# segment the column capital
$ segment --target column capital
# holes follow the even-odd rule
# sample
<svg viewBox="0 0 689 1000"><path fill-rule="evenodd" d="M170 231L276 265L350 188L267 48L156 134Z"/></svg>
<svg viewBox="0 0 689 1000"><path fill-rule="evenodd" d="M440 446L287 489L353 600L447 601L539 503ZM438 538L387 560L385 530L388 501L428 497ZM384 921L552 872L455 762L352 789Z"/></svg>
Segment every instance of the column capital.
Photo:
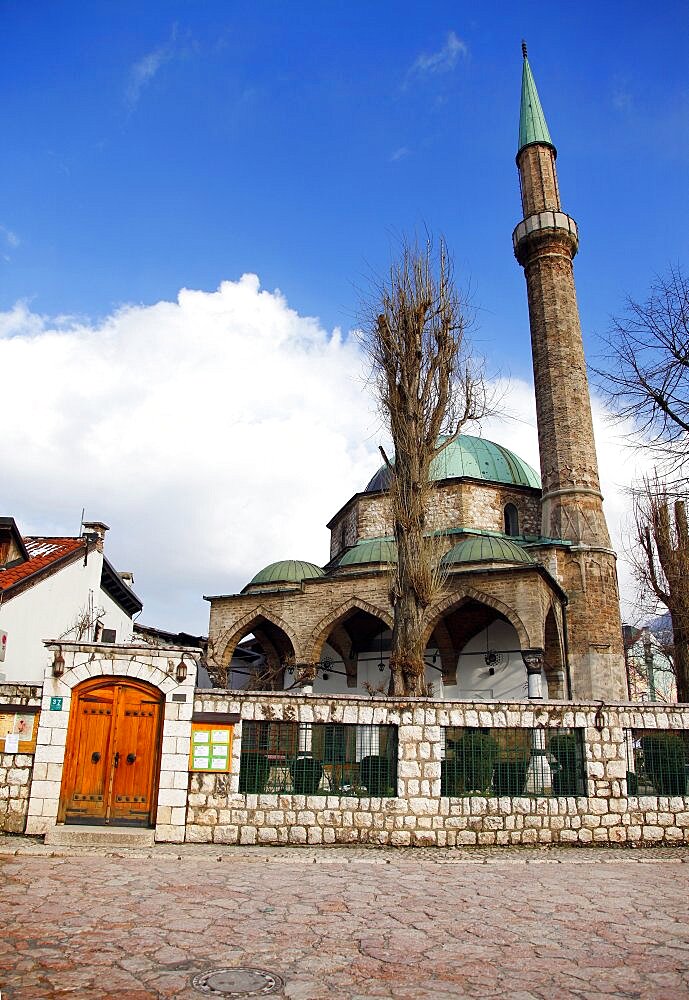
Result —
<svg viewBox="0 0 689 1000"><path fill-rule="evenodd" d="M540 673L543 667L544 651L542 648L529 648L521 651L523 661L527 669L527 674Z"/></svg>

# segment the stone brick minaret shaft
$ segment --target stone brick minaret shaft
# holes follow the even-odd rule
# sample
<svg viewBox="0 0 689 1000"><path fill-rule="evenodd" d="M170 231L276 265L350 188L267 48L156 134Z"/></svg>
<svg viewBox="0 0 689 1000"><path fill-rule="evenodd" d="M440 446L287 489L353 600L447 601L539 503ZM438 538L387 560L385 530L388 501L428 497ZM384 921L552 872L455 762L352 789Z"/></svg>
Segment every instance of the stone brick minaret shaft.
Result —
<svg viewBox="0 0 689 1000"><path fill-rule="evenodd" d="M524 269L527 284L542 483L542 534L544 538L567 540L572 546L558 549L557 572L570 597L569 645L574 693L583 697L622 698L625 692L615 560L602 507L583 344L575 290L572 260L578 249L578 228L573 219L562 211L555 162L557 155L543 114L524 46L518 161L523 217L513 234L515 256Z"/></svg>

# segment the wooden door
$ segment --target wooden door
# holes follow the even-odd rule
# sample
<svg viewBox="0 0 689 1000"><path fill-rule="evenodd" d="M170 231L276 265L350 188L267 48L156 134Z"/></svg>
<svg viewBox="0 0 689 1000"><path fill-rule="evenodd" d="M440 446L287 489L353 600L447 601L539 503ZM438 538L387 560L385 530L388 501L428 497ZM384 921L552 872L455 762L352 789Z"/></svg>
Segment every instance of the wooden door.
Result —
<svg viewBox="0 0 689 1000"><path fill-rule="evenodd" d="M59 819L69 823L83 823L125 825L154 825L156 805L163 695L158 690L142 682L117 679L95 678L74 690L65 757Z"/></svg>

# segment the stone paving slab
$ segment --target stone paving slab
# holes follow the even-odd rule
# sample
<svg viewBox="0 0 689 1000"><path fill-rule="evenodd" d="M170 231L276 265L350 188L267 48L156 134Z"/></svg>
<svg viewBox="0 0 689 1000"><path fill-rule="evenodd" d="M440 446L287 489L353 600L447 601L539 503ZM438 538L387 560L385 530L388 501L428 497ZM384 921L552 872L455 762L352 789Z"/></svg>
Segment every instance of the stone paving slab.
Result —
<svg viewBox="0 0 689 1000"><path fill-rule="evenodd" d="M22 837L0 841L0 986L3 1000L43 1000L49 998L156 1000L199 1000L189 981L193 975L212 969L247 966L273 971L285 980L284 997L294 1000L348 1000L482 997L521 1000L615 997L663 1000L689 998L689 874L686 851L616 851L586 850L482 852L480 865L462 852L326 849L261 850L177 847L138 858L135 851L56 856Z"/></svg>

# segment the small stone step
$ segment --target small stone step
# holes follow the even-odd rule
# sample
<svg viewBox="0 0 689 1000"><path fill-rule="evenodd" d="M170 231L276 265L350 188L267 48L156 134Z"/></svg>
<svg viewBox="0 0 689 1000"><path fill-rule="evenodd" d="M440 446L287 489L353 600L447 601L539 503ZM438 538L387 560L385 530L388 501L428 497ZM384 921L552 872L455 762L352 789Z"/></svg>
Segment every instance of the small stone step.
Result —
<svg viewBox="0 0 689 1000"><path fill-rule="evenodd" d="M67 847L101 847L106 848L121 847L145 848L154 846L154 830L128 827L104 826L57 825L45 834L45 844L50 846Z"/></svg>

